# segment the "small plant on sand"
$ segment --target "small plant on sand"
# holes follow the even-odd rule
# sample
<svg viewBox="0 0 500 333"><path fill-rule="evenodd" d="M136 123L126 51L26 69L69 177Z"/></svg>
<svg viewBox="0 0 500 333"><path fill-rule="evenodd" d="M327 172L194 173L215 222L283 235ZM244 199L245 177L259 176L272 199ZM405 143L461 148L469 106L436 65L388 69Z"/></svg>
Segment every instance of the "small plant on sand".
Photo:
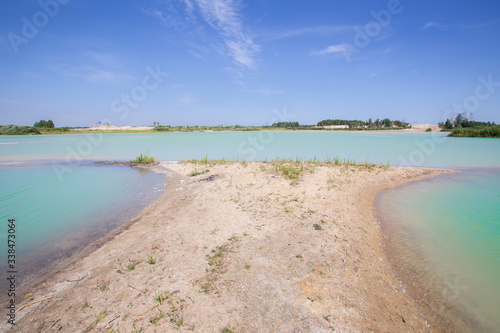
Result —
<svg viewBox="0 0 500 333"><path fill-rule="evenodd" d="M171 294L167 292L167 293L164 294L160 293L157 292L155 295L155 301L157 301L160 305L164 303L164 301L168 299L171 295Z"/></svg>
<svg viewBox="0 0 500 333"><path fill-rule="evenodd" d="M209 168L204 170L200 171L195 170L188 174L192 177L203 174L210 172Z"/></svg>
<svg viewBox="0 0 500 333"><path fill-rule="evenodd" d="M314 229L317 230L322 230L323 229L321 225L319 224L314 224Z"/></svg>
<svg viewBox="0 0 500 333"><path fill-rule="evenodd" d="M100 281L102 282L97 285L97 286L99 290L103 292L109 290L109 288L106 281Z"/></svg>
<svg viewBox="0 0 500 333"><path fill-rule="evenodd" d="M82 306L82 311L85 312L87 308L90 308L91 306L91 305L88 301L86 297L84 303Z"/></svg>
<svg viewBox="0 0 500 333"><path fill-rule="evenodd" d="M212 288L210 283L206 283L202 285L201 284L201 288L200 292L205 293L209 293L211 289Z"/></svg>
<svg viewBox="0 0 500 333"><path fill-rule="evenodd" d="M165 315L162 311L158 311L158 313L153 316L150 317L150 321L153 325L158 326L160 325L160 320L165 317Z"/></svg>
<svg viewBox="0 0 500 333"><path fill-rule="evenodd" d="M147 153L139 153L141 154L137 155L135 160L131 160L130 162L132 163L149 164L156 163L156 159L152 156L148 156L150 155Z"/></svg>
<svg viewBox="0 0 500 333"><path fill-rule="evenodd" d="M156 264L156 260L153 255L149 255L148 258L147 263L152 265Z"/></svg>
<svg viewBox="0 0 500 333"><path fill-rule="evenodd" d="M222 329L221 332L222 333L233 333L233 332L232 328L231 328L226 327Z"/></svg>
<svg viewBox="0 0 500 333"><path fill-rule="evenodd" d="M105 310L101 312L96 315L95 324L97 324L103 319L107 316L107 309L105 309Z"/></svg>
<svg viewBox="0 0 500 333"><path fill-rule="evenodd" d="M131 261L129 265L127 265L127 269L130 271L134 270L136 267L138 263L139 265L140 261L138 260L133 260L135 261Z"/></svg>
<svg viewBox="0 0 500 333"><path fill-rule="evenodd" d="M211 256L207 254L206 257L210 266L213 266L219 263L222 259L223 254L225 253L227 248L228 244L224 244L220 246L218 246L210 251L213 253Z"/></svg>
<svg viewBox="0 0 500 333"><path fill-rule="evenodd" d="M296 168L292 166L288 165L276 165L276 173L280 173L287 178L292 179L296 179L299 175L299 170Z"/></svg>

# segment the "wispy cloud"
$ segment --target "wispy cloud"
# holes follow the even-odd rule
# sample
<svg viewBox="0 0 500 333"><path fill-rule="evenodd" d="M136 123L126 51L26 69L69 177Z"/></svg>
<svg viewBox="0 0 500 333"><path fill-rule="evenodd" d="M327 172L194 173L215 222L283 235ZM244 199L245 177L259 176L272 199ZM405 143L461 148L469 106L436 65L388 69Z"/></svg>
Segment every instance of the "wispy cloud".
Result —
<svg viewBox="0 0 500 333"><path fill-rule="evenodd" d="M485 22L483 23L470 25L464 24L448 24L436 22L427 22L423 27L423 29L433 28L437 28L443 30L465 30L476 29L484 27L495 24L500 22L500 20L495 20L493 21Z"/></svg>
<svg viewBox="0 0 500 333"><path fill-rule="evenodd" d="M109 85L117 84L121 83L125 80L130 79L130 76L126 75L119 74L108 71L95 66L87 65L72 66L65 64L61 64L52 66L52 70L59 74L63 76L74 77L80 78L88 82Z"/></svg>
<svg viewBox="0 0 500 333"><path fill-rule="evenodd" d="M338 53L344 54L349 53L351 50L351 46L347 44L343 43L342 44L338 44L329 46L322 50L318 51L313 51L310 55L318 56L330 54L340 54Z"/></svg>
<svg viewBox="0 0 500 333"><path fill-rule="evenodd" d="M357 26L316 26L312 27L304 27L297 29L292 29L279 32L272 33L264 37L269 40L275 40L296 37L300 36L313 34L314 35L323 35L325 36L337 34L346 31L351 31Z"/></svg>
<svg viewBox="0 0 500 333"><path fill-rule="evenodd" d="M147 14L159 20L162 24L166 26L170 26L170 21L166 15L161 11L156 9L144 9L143 7L142 11Z"/></svg>
<svg viewBox="0 0 500 333"><path fill-rule="evenodd" d="M204 60L203 53L208 53L212 51L222 54L228 54L236 63L244 68L251 69L256 69L256 54L259 50L259 46L255 44L252 38L245 28L243 22L240 12L240 5L238 0L179 0L184 5L182 9L168 1L162 3L163 8L159 9L142 9L144 13L158 19L164 26L175 29L189 29L188 33L192 40L196 39L197 43L186 41L195 52L191 52L194 56ZM211 39L207 33L212 30L215 31L219 42L211 43L206 41ZM207 51L205 45L210 44L210 50Z"/></svg>
<svg viewBox="0 0 500 333"><path fill-rule="evenodd" d="M255 53L259 51L259 46L254 43L252 39L245 31L239 10L239 7L234 0L183 0L188 11L193 12L195 3L203 18L210 26L222 36L225 45L229 53L236 63L250 69L256 68Z"/></svg>

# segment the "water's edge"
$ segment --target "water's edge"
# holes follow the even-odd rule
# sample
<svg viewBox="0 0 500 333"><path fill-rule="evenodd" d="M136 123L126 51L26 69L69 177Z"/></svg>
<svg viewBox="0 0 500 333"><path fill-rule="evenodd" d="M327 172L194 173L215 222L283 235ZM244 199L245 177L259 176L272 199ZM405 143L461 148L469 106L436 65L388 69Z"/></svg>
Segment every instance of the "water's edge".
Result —
<svg viewBox="0 0 500 333"><path fill-rule="evenodd" d="M119 207L111 208L105 215L94 218L87 225L86 230L74 230L66 234L62 240L55 244L46 244L41 248L37 249L36 253L23 255L22 260L17 263L18 271L24 274L17 276L17 287L22 290L28 287L42 283L56 271L60 271L66 267L99 248L104 244L124 231L137 221L136 216L139 216L144 211L148 209L164 195L164 191L169 181L169 173L162 169L152 166L133 166L130 167L146 169L154 172L162 176L161 185L163 190L158 194L152 195L150 200L126 212L120 211ZM112 215L114 220L110 223L102 223L111 217ZM40 253L44 253L43 258L36 256ZM3 275L4 274L0 274L3 281Z"/></svg>
<svg viewBox="0 0 500 333"><path fill-rule="evenodd" d="M447 331L460 332L489 332L490 330L482 325L468 310L449 297L450 286L438 278L426 263L425 255L419 252L416 248L411 246L403 236L402 226L383 213L383 197L392 191L413 185L412 183L407 183L395 188L381 190L377 195L375 204L376 212L376 217L380 224L383 240L383 249L395 275L404 284L406 292L421 306L420 310L424 312L430 323L439 323L439 329L443 328ZM418 260L414 261L406 260L405 255L410 250ZM443 174L432 178L436 180L447 175ZM424 182L429 179L425 179L418 182Z"/></svg>

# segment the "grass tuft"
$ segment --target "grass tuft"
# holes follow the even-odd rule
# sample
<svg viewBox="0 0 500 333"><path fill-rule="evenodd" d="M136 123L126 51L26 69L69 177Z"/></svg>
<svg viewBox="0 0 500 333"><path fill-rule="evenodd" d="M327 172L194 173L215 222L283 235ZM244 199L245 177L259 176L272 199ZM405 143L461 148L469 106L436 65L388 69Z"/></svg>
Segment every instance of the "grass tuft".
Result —
<svg viewBox="0 0 500 333"><path fill-rule="evenodd" d="M139 153L141 154L137 155L135 160L132 160L129 162L134 163L147 164L151 164L156 163L156 159L152 156L151 155L150 157L148 153Z"/></svg>
<svg viewBox="0 0 500 333"><path fill-rule="evenodd" d="M208 169L204 169L206 170L200 171L195 170L190 173L189 172L189 176L193 177L199 175L207 173L211 170Z"/></svg>

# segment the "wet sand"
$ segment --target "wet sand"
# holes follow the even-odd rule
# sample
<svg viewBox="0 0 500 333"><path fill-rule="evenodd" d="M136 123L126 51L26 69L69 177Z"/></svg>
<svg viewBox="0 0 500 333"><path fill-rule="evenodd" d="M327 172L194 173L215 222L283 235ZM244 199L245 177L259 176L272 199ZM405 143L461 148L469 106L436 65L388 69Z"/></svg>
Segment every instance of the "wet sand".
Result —
<svg viewBox="0 0 500 333"><path fill-rule="evenodd" d="M258 162L207 166L163 161L158 167L169 173L165 192L159 199L121 227L76 254L70 259L22 289L17 300L19 305L53 296L47 300L32 305L17 313L16 332L46 331L52 325L63 332L118 330L125 333L141 329L145 332L160 332L186 330L197 332L219 332L226 327L235 331L255 332L332 331L444 331L453 328L434 319L419 301L407 292L404 283L395 273L385 253L382 231L374 209L378 191L449 172L445 170L371 166L345 166L305 164L297 179L289 179L272 164ZM201 174L190 176L194 170Z"/></svg>

